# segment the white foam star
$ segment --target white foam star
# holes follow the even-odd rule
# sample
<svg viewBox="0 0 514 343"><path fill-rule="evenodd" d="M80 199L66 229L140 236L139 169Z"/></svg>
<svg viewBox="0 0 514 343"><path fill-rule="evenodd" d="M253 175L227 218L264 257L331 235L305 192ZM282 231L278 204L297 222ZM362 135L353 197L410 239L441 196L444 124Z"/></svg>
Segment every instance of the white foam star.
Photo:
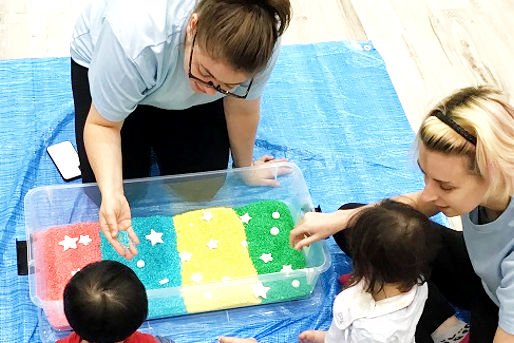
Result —
<svg viewBox="0 0 514 343"><path fill-rule="evenodd" d="M145 236L145 238L151 241L152 246L153 246L158 243L164 243L162 239L163 232L157 232L152 229L150 234Z"/></svg>
<svg viewBox="0 0 514 343"><path fill-rule="evenodd" d="M71 248L76 249L77 247L77 245L76 244L79 238L72 238L66 235L64 236L64 240L60 241L58 244L63 246L63 251L65 251Z"/></svg>
<svg viewBox="0 0 514 343"><path fill-rule="evenodd" d="M167 283L169 283L169 279L167 278L161 280L160 279L159 284L163 285Z"/></svg>
<svg viewBox="0 0 514 343"><path fill-rule="evenodd" d="M72 277L73 276L78 272L80 271L80 268L75 269L77 270L72 270L71 273Z"/></svg>
<svg viewBox="0 0 514 343"><path fill-rule="evenodd" d="M136 264L138 268L142 268L145 267L145 262L142 260L138 260Z"/></svg>
<svg viewBox="0 0 514 343"><path fill-rule="evenodd" d="M270 289L270 287L266 287L261 283L263 282L260 282L256 285L252 285L252 288L256 297L261 297L265 299L267 298L267 293Z"/></svg>
<svg viewBox="0 0 514 343"><path fill-rule="evenodd" d="M296 279L294 280L293 280L291 284L294 288L298 288L300 285L300 281Z"/></svg>
<svg viewBox="0 0 514 343"><path fill-rule="evenodd" d="M265 263L267 263L273 260L273 259L271 255L273 255L271 253L265 254L267 253L263 253L259 258Z"/></svg>
<svg viewBox="0 0 514 343"><path fill-rule="evenodd" d="M272 216L274 219L279 219L280 217L280 213L278 212L274 212L273 211Z"/></svg>
<svg viewBox="0 0 514 343"><path fill-rule="evenodd" d="M203 277L199 271L198 273L196 273L192 274L190 280L198 283L199 282L203 279Z"/></svg>
<svg viewBox="0 0 514 343"><path fill-rule="evenodd" d="M89 235L80 235L80 239L79 239L78 243L80 243L86 246L91 242L92 242L92 239L90 239Z"/></svg>
<svg viewBox="0 0 514 343"><path fill-rule="evenodd" d="M184 251L179 254L179 256L182 262L190 261L192 256L192 254L188 252Z"/></svg>
<svg viewBox="0 0 514 343"><path fill-rule="evenodd" d="M282 272L289 273L293 271L292 266L293 265L283 265L282 269L279 271Z"/></svg>
<svg viewBox="0 0 514 343"><path fill-rule="evenodd" d="M248 244L246 240L242 240L244 241L241 241L241 245L244 247L247 247L248 245Z"/></svg>
<svg viewBox="0 0 514 343"><path fill-rule="evenodd" d="M248 222L253 218L251 217L250 217L248 213L246 213L242 216L240 216L241 221L246 224L250 223Z"/></svg>
<svg viewBox="0 0 514 343"><path fill-rule="evenodd" d="M219 241L211 239L207 244L207 245L211 250L219 247L218 246Z"/></svg>
<svg viewBox="0 0 514 343"><path fill-rule="evenodd" d="M211 212L212 211L204 211L203 214L202 219L208 222L210 222L210 220L214 218L214 217Z"/></svg>

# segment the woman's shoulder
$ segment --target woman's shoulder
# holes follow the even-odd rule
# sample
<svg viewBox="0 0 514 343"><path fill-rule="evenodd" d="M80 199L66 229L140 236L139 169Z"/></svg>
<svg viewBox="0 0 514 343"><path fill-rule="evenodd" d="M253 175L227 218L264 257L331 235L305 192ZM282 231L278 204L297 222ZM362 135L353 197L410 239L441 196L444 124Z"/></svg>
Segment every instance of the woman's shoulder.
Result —
<svg viewBox="0 0 514 343"><path fill-rule="evenodd" d="M147 1L127 0L110 0L105 15L105 19L108 23L113 33L122 46L128 51L136 54L148 47L157 46L167 43L178 44L180 37L193 10L194 6L194 1L183 1L151 0Z"/></svg>

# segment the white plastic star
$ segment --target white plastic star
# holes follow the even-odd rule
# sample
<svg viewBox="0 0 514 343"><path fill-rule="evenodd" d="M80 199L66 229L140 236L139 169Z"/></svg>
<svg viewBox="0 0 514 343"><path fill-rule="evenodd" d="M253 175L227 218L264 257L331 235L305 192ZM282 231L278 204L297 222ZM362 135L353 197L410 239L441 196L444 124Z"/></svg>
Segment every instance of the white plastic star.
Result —
<svg viewBox="0 0 514 343"><path fill-rule="evenodd" d="M145 236L145 238L151 241L152 246L153 246L158 243L164 243L162 239L163 232L157 232L152 229L150 234Z"/></svg>
<svg viewBox="0 0 514 343"><path fill-rule="evenodd" d="M248 244L246 240L242 240L244 241L241 241L241 245L244 247L247 247L248 245Z"/></svg>
<svg viewBox="0 0 514 343"><path fill-rule="evenodd" d="M211 250L219 247L218 246L219 241L211 239L207 244L207 245Z"/></svg>
<svg viewBox="0 0 514 343"><path fill-rule="evenodd" d="M77 247L76 243L77 243L78 238L72 238L66 235L64 236L64 240L59 242L58 244L63 246L63 251L65 251L71 248L76 249Z"/></svg>
<svg viewBox="0 0 514 343"><path fill-rule="evenodd" d="M250 217L248 213L246 213L242 216L240 216L241 221L246 224L250 223L248 222L253 218L251 217Z"/></svg>
<svg viewBox="0 0 514 343"><path fill-rule="evenodd" d="M277 227L272 227L270 230L270 234L274 236L278 235L280 231L279 230Z"/></svg>
<svg viewBox="0 0 514 343"><path fill-rule="evenodd" d="M256 285L252 285L252 288L256 297L261 297L265 299L267 298L267 291L271 290L270 289L270 287L266 287L261 283L263 282L260 282Z"/></svg>
<svg viewBox="0 0 514 343"><path fill-rule="evenodd" d="M182 262L190 261L190 260L192 256L192 254L188 252L184 251L179 254L179 256Z"/></svg>
<svg viewBox="0 0 514 343"><path fill-rule="evenodd" d="M89 235L80 235L80 239L79 239L78 243L80 243L86 246L91 242L92 242L92 239L90 239Z"/></svg>
<svg viewBox="0 0 514 343"><path fill-rule="evenodd" d="M214 218L214 217L211 212L212 211L204 211L203 214L202 219L208 222L212 219Z"/></svg>
<svg viewBox="0 0 514 343"><path fill-rule="evenodd" d="M296 279L294 280L293 280L291 284L294 288L298 288L300 285L300 281Z"/></svg>
<svg viewBox="0 0 514 343"><path fill-rule="evenodd" d="M190 280L198 283L199 282L203 279L203 277L199 271L198 273L196 273L192 274Z"/></svg>
<svg viewBox="0 0 514 343"><path fill-rule="evenodd" d="M272 255L271 257L271 253L265 254L267 253L263 253L259 258L265 263L267 263L273 260Z"/></svg>
<svg viewBox="0 0 514 343"><path fill-rule="evenodd" d="M278 212L274 212L273 211L272 216L274 219L279 219L280 217L280 213Z"/></svg>
<svg viewBox="0 0 514 343"><path fill-rule="evenodd" d="M289 273L293 271L292 266L293 265L283 265L282 269L279 271L282 272Z"/></svg>

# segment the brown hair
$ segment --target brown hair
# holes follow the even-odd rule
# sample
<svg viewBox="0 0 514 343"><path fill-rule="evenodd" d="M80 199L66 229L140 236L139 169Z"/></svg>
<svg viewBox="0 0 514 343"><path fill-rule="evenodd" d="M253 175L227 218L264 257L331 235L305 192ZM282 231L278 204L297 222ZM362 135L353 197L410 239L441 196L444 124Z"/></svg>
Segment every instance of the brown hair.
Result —
<svg viewBox="0 0 514 343"><path fill-rule="evenodd" d="M278 37L282 35L289 23L291 14L290 4L289 0L201 0L195 10L198 15L198 22L196 28L197 42L209 55L212 59L227 63L238 71L254 74L264 69L272 55Z"/></svg>
<svg viewBox="0 0 514 343"><path fill-rule="evenodd" d="M358 218L349 233L348 242L353 261L353 275L348 287L356 284L363 280L365 284L365 290L370 293L380 292L386 283L393 283L398 284L399 289L404 292L410 290L414 285L424 283L429 275L429 265L437 246L435 235L431 235L430 222L426 216L407 205L390 200L386 200L376 205L363 210L357 213Z"/></svg>

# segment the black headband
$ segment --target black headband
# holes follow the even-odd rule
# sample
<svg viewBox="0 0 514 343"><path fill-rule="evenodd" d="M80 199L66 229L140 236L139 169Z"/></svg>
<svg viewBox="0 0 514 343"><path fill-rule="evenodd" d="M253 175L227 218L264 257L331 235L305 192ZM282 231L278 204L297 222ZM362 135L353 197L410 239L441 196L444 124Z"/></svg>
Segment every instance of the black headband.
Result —
<svg viewBox="0 0 514 343"><path fill-rule="evenodd" d="M477 142L477 138L474 135L467 131L459 125L452 119L449 117L445 115L440 111L438 110L434 110L431 115L435 116L469 142L476 146Z"/></svg>

